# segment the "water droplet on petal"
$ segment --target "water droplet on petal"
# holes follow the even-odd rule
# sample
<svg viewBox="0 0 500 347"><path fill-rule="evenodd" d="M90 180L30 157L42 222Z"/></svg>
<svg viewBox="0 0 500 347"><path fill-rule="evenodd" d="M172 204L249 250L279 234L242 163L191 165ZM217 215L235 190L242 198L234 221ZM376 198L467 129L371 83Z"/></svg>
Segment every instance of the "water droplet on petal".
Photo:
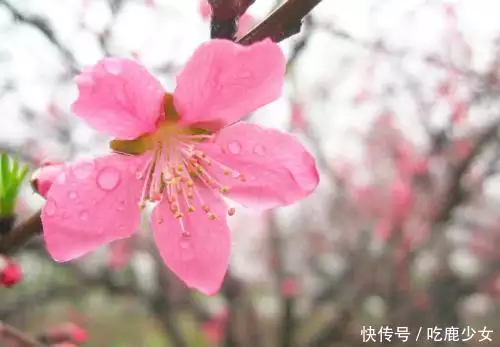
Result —
<svg viewBox="0 0 500 347"><path fill-rule="evenodd" d="M73 191L69 191L68 194L69 199L73 200L77 199L78 195L77 192Z"/></svg>
<svg viewBox="0 0 500 347"><path fill-rule="evenodd" d="M50 199L46 202L44 209L45 212L47 216L52 216L56 213L57 209L57 206L54 200Z"/></svg>
<svg viewBox="0 0 500 347"><path fill-rule="evenodd" d="M258 155L261 155L262 156L266 154L266 150L264 146L260 145L256 145L253 150L254 153Z"/></svg>
<svg viewBox="0 0 500 347"><path fill-rule="evenodd" d="M91 175L94 169L94 163L89 161L88 162L84 162L80 163L74 168L73 169L73 173L76 178L81 179L85 179Z"/></svg>
<svg viewBox="0 0 500 347"><path fill-rule="evenodd" d="M100 171L97 176L97 186L103 190L108 191L114 190L118 185L120 181L121 177L120 172L115 168L111 167L107 167Z"/></svg>
<svg viewBox="0 0 500 347"><path fill-rule="evenodd" d="M237 141L233 141L228 144L228 149L230 153L235 154L239 154L241 151L241 144Z"/></svg>
<svg viewBox="0 0 500 347"><path fill-rule="evenodd" d="M106 59L104 62L104 67L106 70L108 72L113 75L119 75L122 71L122 65L120 60L111 58L112 59Z"/></svg>
<svg viewBox="0 0 500 347"><path fill-rule="evenodd" d="M87 211L82 211L79 216L80 220L85 221L87 221L89 217L89 215Z"/></svg>

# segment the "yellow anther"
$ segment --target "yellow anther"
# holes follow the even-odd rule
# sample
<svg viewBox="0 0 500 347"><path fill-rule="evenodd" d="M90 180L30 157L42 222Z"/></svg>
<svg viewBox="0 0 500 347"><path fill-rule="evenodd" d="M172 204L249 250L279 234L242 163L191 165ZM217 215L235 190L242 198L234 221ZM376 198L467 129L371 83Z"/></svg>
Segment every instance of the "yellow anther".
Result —
<svg viewBox="0 0 500 347"><path fill-rule="evenodd" d="M228 169L224 169L224 175L227 176L231 174L232 172L232 171Z"/></svg>
<svg viewBox="0 0 500 347"><path fill-rule="evenodd" d="M210 208L206 205L202 205L202 209L205 210L203 211L207 213L210 212Z"/></svg>
<svg viewBox="0 0 500 347"><path fill-rule="evenodd" d="M146 205L144 201L140 201L142 202L138 203L138 206L141 210L145 208Z"/></svg>
<svg viewBox="0 0 500 347"><path fill-rule="evenodd" d="M193 199L193 193L192 191L188 191L186 194L188 199L190 200Z"/></svg>
<svg viewBox="0 0 500 347"><path fill-rule="evenodd" d="M183 165L182 164L178 164L177 168L176 168L179 173L183 171Z"/></svg>
<svg viewBox="0 0 500 347"><path fill-rule="evenodd" d="M216 218L217 217L213 214L212 213L208 214L208 219L211 220L215 220Z"/></svg>
<svg viewBox="0 0 500 347"><path fill-rule="evenodd" d="M192 188L194 184L195 183L191 180L188 180L187 182L187 186L190 188Z"/></svg>
<svg viewBox="0 0 500 347"><path fill-rule="evenodd" d="M176 212L178 213L175 213L174 217L177 219L179 219L185 216L184 215L184 214L180 212Z"/></svg>
<svg viewBox="0 0 500 347"><path fill-rule="evenodd" d="M195 210L194 206L189 205L188 208L188 213L191 213L195 211Z"/></svg>
<svg viewBox="0 0 500 347"><path fill-rule="evenodd" d="M220 193L224 194L229 192L229 187L225 186L222 186L220 189Z"/></svg>
<svg viewBox="0 0 500 347"><path fill-rule="evenodd" d="M229 208L228 210L228 214L229 216L233 216L235 213L235 208Z"/></svg>
<svg viewBox="0 0 500 347"><path fill-rule="evenodd" d="M240 181L245 182L246 181L246 177L243 175L241 175L238 177Z"/></svg>

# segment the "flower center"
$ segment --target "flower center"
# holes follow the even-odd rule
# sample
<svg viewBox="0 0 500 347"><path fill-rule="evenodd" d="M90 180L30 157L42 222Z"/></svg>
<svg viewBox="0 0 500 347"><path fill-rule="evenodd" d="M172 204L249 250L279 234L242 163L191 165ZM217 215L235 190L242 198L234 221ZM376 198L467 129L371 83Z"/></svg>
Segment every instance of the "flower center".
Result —
<svg viewBox="0 0 500 347"><path fill-rule="evenodd" d="M220 173L220 177L226 177L245 182L245 176L208 156L203 152L196 148L196 144L213 140L214 136L211 132L201 128L183 127L178 121L179 117L173 107L173 101L170 94L166 94L162 112L163 116L159 122L156 131L142 136L134 140L113 140L110 145L112 149L123 154L136 155L148 152L153 153L145 166L136 176L144 182L139 204L143 209L147 202L159 202L162 198L167 200L171 212L177 220L183 218L185 214L194 212L196 208L201 208L210 220L215 220L217 217L199 192L201 188L212 190L216 194L224 194L230 191L230 187L221 183L216 177L216 172ZM229 208L227 212L231 217L235 212L235 208Z"/></svg>

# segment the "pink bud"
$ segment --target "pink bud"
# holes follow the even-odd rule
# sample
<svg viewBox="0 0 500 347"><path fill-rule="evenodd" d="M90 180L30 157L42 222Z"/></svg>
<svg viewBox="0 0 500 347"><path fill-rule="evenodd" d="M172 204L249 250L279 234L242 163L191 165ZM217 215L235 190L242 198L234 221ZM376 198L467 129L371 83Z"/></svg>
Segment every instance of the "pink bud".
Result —
<svg viewBox="0 0 500 347"><path fill-rule="evenodd" d="M12 262L8 262L8 263L3 269L0 275L0 282L4 287L9 288L20 282L22 279L22 271L19 265Z"/></svg>
<svg viewBox="0 0 500 347"><path fill-rule="evenodd" d="M296 297L299 293L299 284L297 280L293 278L285 278L281 283L280 290L282 294L285 298L291 298Z"/></svg>
<svg viewBox="0 0 500 347"><path fill-rule="evenodd" d="M33 190L43 197L45 198L52 184L59 175L63 173L64 169L64 165L48 162L44 162L39 169L34 172L31 179L31 183Z"/></svg>

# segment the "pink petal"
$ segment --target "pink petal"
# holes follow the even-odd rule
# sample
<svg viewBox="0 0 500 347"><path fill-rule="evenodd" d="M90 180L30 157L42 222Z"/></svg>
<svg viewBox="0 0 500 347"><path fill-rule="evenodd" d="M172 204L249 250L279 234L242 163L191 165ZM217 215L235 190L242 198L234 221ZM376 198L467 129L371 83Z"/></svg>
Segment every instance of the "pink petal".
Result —
<svg viewBox="0 0 500 347"><path fill-rule="evenodd" d="M161 114L162 101L165 92L161 84L143 67L133 60L114 58L104 58L92 67L86 70L75 78L79 91L79 96L72 106L72 111L97 130L120 139L132 139L155 129L156 122Z"/></svg>
<svg viewBox="0 0 500 347"><path fill-rule="evenodd" d="M77 258L102 245L118 239L129 237L139 225L140 217L138 202L142 185L141 181L136 178L136 172L144 161L144 157L129 157L116 154L112 154L92 161L82 161L70 166L66 172L58 177L48 192L47 200L41 215L45 240L50 255L57 261L61 262Z"/></svg>
<svg viewBox="0 0 500 347"><path fill-rule="evenodd" d="M319 182L319 176L313 158L293 135L272 129L265 129L253 124L241 122L223 129L218 133L214 143L202 143L198 147L210 157L245 176L246 181L242 181L231 176L225 176L219 165L212 165L208 170L218 181L230 188L227 197L252 208L265 209L292 204L298 200L307 197L317 186Z"/></svg>
<svg viewBox="0 0 500 347"><path fill-rule="evenodd" d="M206 295L213 295L219 290L228 266L230 251L230 233L226 221L226 206L220 197L202 187L196 187L205 203L210 206L217 219L209 220L199 204L195 208L194 213L186 213L182 220L185 232L190 232L190 236L183 236L179 220L175 218L169 208L168 202L165 198L154 210L152 217L152 226L157 246L165 263L188 287L197 289Z"/></svg>
<svg viewBox="0 0 500 347"><path fill-rule="evenodd" d="M227 40L215 39L201 45L195 52L183 70L177 78L177 86L174 93L174 101L176 109L180 114L181 121L186 124L203 124L211 129L215 129L238 120L260 107L273 101L280 97L284 81L286 63L285 58L279 46L268 39L250 46L243 46Z"/></svg>

